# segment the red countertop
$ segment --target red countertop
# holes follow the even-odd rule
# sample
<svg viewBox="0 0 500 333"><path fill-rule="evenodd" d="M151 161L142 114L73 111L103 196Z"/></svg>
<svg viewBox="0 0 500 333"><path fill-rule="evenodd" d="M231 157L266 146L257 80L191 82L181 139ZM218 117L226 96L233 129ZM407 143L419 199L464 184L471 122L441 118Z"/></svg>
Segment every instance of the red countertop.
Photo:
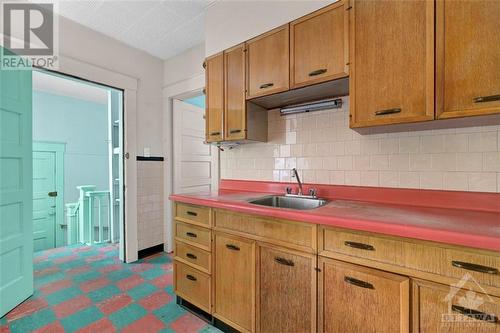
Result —
<svg viewBox="0 0 500 333"><path fill-rule="evenodd" d="M318 189L318 195L330 201L326 206L311 210L297 210L267 207L248 203L248 200L271 194L282 194L287 186L297 187L293 184L283 183L222 180L219 192L207 194L170 195L169 200L230 210L245 213L325 225L397 236L490 250L500 251L500 193L484 193L399 189L305 184L305 190L312 187Z"/></svg>

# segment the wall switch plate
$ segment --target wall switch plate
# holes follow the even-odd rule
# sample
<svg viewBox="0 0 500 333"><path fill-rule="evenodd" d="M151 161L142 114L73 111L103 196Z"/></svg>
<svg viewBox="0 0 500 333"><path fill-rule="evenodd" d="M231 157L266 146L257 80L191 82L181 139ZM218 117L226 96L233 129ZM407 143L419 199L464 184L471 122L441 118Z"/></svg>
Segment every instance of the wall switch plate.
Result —
<svg viewBox="0 0 500 333"><path fill-rule="evenodd" d="M151 156L150 152L150 148L148 147L144 147L144 151L143 153L144 157L149 157Z"/></svg>

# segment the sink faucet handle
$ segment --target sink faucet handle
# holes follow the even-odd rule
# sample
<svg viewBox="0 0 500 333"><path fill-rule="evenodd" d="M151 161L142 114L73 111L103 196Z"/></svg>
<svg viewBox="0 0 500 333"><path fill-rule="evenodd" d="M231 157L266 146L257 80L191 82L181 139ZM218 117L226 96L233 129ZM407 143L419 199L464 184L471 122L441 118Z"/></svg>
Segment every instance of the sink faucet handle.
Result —
<svg viewBox="0 0 500 333"><path fill-rule="evenodd" d="M313 197L316 197L317 193L317 190L313 188L310 188L309 191L309 195Z"/></svg>
<svg viewBox="0 0 500 333"><path fill-rule="evenodd" d="M292 192L292 188L290 187L286 187L286 194L291 194Z"/></svg>

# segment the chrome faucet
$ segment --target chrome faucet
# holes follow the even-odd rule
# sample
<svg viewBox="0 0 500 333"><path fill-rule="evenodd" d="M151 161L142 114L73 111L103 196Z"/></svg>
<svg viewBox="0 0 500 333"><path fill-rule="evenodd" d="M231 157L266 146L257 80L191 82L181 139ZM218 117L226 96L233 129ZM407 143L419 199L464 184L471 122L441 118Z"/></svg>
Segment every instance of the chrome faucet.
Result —
<svg viewBox="0 0 500 333"><path fill-rule="evenodd" d="M293 176L297 180L299 188L297 195L299 195L299 196L303 194L303 188L302 183L300 179L297 171L296 168L292 168Z"/></svg>

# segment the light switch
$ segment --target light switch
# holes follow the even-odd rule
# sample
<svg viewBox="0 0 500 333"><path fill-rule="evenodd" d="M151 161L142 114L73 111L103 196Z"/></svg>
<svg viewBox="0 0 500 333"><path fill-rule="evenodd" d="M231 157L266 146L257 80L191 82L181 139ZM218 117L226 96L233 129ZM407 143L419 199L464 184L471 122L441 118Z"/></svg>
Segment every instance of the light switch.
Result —
<svg viewBox="0 0 500 333"><path fill-rule="evenodd" d="M148 147L144 147L144 154L143 152L144 157L148 157L152 156L150 154L150 148Z"/></svg>

